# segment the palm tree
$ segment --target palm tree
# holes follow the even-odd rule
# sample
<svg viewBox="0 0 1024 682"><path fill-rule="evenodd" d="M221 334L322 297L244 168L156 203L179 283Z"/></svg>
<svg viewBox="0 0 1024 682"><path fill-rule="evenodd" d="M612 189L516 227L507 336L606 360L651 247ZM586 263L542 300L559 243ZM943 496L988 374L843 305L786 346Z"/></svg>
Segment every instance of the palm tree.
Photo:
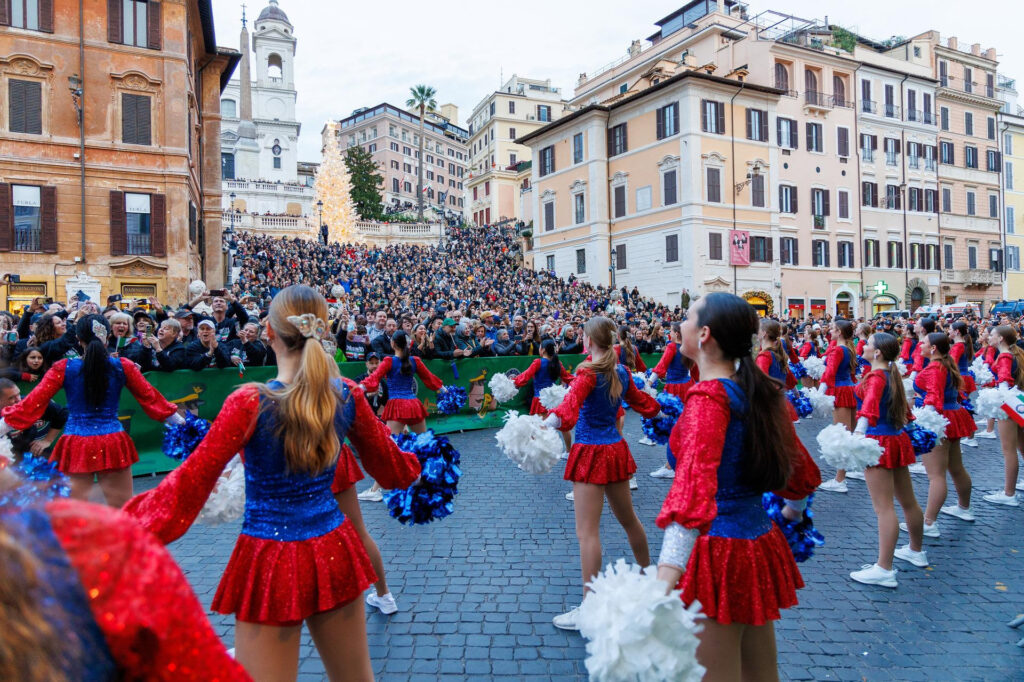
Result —
<svg viewBox="0 0 1024 682"><path fill-rule="evenodd" d="M412 108L418 108L420 117L418 178L418 220L423 223L424 217L424 171L423 167L424 155L424 124L426 111L435 112L437 105L435 98L436 89L430 86L421 84L410 88L411 97L406 101L406 106Z"/></svg>

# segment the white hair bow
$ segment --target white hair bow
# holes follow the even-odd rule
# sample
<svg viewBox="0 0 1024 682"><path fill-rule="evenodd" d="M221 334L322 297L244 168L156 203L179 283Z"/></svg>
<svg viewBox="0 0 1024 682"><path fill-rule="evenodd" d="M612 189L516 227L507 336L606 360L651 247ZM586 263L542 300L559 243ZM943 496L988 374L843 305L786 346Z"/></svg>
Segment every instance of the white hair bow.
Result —
<svg viewBox="0 0 1024 682"><path fill-rule="evenodd" d="M312 313L305 313L299 316L288 316L287 320L298 328L303 337L320 339L326 334L327 326L326 322Z"/></svg>

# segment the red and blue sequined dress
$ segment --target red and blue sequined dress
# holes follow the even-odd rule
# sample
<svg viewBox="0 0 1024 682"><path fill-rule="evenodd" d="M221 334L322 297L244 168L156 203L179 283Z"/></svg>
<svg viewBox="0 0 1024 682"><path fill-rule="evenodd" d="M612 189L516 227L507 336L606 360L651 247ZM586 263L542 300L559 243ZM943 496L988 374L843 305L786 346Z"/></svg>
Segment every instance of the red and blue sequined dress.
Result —
<svg viewBox="0 0 1024 682"><path fill-rule="evenodd" d="M700 531L678 586L687 605L699 599L704 614L722 624L740 623L757 626L780 618L780 610L797 604L796 589L803 587L803 581L785 537L762 507L762 489L753 487L743 480L748 455L744 447L748 401L740 386L728 379L701 382L690 388L684 413L673 429L669 442L678 462L672 486L656 522L663 529L673 523Z"/></svg>
<svg viewBox="0 0 1024 682"><path fill-rule="evenodd" d="M408 425L420 423L428 417L422 402L417 397L416 377L418 376L429 389L436 392L443 386L442 381L428 370L422 361L411 355L407 358L413 368L412 374L401 373L402 361L394 356L385 357L374 372L361 382L370 394L376 391L382 378L387 377L389 397L380 418L386 422L395 421Z"/></svg>
<svg viewBox="0 0 1024 682"><path fill-rule="evenodd" d="M911 371L914 363L915 354L918 343L917 339L912 337L905 337L902 342L900 354L900 359L903 363L908 371Z"/></svg>
<svg viewBox="0 0 1024 682"><path fill-rule="evenodd" d="M275 432L278 423L274 406L260 407L271 399L260 396L256 388L244 387L231 394L199 447L155 489L131 499L125 508L166 544L180 537L194 521L228 461L244 448L246 501L242 530L211 606L218 613L234 613L239 621L279 626L295 625L312 615L339 607L358 597L377 578L351 522L344 517L331 493L336 462L317 474L288 472L283 447ZM417 457L399 450L385 425L373 413L361 388L344 378L339 385L343 401L336 414L335 428L340 439L347 437L363 456L362 465L386 488L406 488L421 474Z"/></svg>
<svg viewBox="0 0 1024 682"><path fill-rule="evenodd" d="M970 365L972 358L968 357L965 344L962 342L956 342L950 349L949 355L957 365L958 370L961 376L963 384L961 390L967 396L973 394L977 389L975 378L970 372Z"/></svg>
<svg viewBox="0 0 1024 682"><path fill-rule="evenodd" d="M550 365L551 361L547 358L540 358L533 361L527 369L515 377L513 381L516 387L520 388L532 380L533 384L533 395L529 414L547 416L548 410L541 404L539 396L541 391L555 384L550 375ZM562 384L567 386L573 381L573 376L559 362L559 378Z"/></svg>
<svg viewBox="0 0 1024 682"><path fill-rule="evenodd" d="M780 362L774 352L770 350L761 350L756 358L755 362L760 369L766 374L788 388L791 388L791 380L794 387L796 382L788 365ZM788 399L786 402L791 421L795 422L800 419L792 403Z"/></svg>
<svg viewBox="0 0 1024 682"><path fill-rule="evenodd" d="M888 370L876 369L867 373L855 388L858 405L857 418L865 418L869 421L866 436L879 442L884 451L877 466L888 469L894 469L907 466L915 462L916 456L911 439L902 426L893 424L889 416L891 401ZM909 409L907 409L907 421L914 419Z"/></svg>
<svg viewBox="0 0 1024 682"><path fill-rule="evenodd" d="M0 526L37 559L38 585L43 618L64 638L63 660L53 662L71 679L95 682L127 680L234 682L251 678L225 650L182 572L165 548L128 516L108 507L70 500L56 500L40 508L0 509Z"/></svg>
<svg viewBox="0 0 1024 682"><path fill-rule="evenodd" d="M633 350L634 358L633 356L634 363L632 371L641 372L646 372L647 368L643 360L639 351L634 346ZM625 348L620 345L616 345L615 348L619 364L629 368L629 364L627 361Z"/></svg>
<svg viewBox="0 0 1024 682"><path fill-rule="evenodd" d="M1017 361L1013 354L1008 352L998 354L994 361L992 369L996 385L1004 383L1011 387L1016 386Z"/></svg>
<svg viewBox="0 0 1024 682"><path fill-rule="evenodd" d="M694 364L691 377L691 369L687 366L685 358L675 342L669 342L666 347L660 360L652 371L665 382L664 391L685 400L687 392L697 379L698 371Z"/></svg>
<svg viewBox="0 0 1024 682"><path fill-rule="evenodd" d="M959 402L960 391L955 386L954 379L941 362L931 362L918 373L914 382L914 390L923 400L923 405L933 407L949 420L944 437L950 440L971 437L975 433L977 426L972 416Z"/></svg>
<svg viewBox="0 0 1024 682"><path fill-rule="evenodd" d="M117 419L121 389L127 387L148 416L157 421L163 421L177 411L177 407L168 401L146 380L133 362L127 359L108 358L109 365L107 390L103 402L97 406L89 405L85 394L84 363L82 359L59 360L44 376L39 383L23 401L3 409L2 416L7 424L19 430L28 428L41 418L52 397L63 387L67 398L69 417L62 434L54 447L50 460L56 462L60 471L66 474L83 474L124 469L140 459L134 444Z"/></svg>
<svg viewBox="0 0 1024 682"><path fill-rule="evenodd" d="M564 476L565 480L600 485L604 485L628 480L636 470L636 464L625 441L616 429L616 417L622 398L641 415L649 418L657 415L661 408L654 398L635 387L629 369L617 364L616 370L623 392L620 400L612 400L608 392L609 381L604 375L598 376L590 369L578 370L561 405L550 413L560 419L559 430L566 431L575 427L575 440L570 451Z"/></svg>
<svg viewBox="0 0 1024 682"><path fill-rule="evenodd" d="M835 397L834 408L856 408L856 401L854 391L854 384L851 366L851 361L856 358L847 346L837 343L826 352L826 367L820 381L826 385L826 395Z"/></svg>

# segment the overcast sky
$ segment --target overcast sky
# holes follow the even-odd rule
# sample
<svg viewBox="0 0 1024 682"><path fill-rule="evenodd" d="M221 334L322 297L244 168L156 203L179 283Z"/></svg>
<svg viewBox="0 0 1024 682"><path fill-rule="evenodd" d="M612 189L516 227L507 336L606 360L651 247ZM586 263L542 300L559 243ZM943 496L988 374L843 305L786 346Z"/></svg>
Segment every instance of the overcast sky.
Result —
<svg viewBox="0 0 1024 682"><path fill-rule="evenodd" d="M279 7L288 14L298 41L296 63L299 120L302 124L300 159L319 162L320 132L326 120L346 117L355 109L387 101L402 106L412 84L425 83L436 87L438 104L455 102L463 127L475 104L514 73L531 78L549 79L569 98L579 72L593 74L602 66L624 55L631 40L643 38L656 31L653 23L686 3L682 0L519 0L510 3L456 0L440 3L405 0L362 2L327 0L279 0ZM999 72L1013 78L1024 78L1024 49L1019 33L1021 14L1013 21L1008 12L979 2L977 14L964 10L963 3L950 0L786 0L761 2L750 2L751 15L770 9L808 19L825 19L878 40L936 29L944 36L957 35L961 45L981 42L983 50L993 45L999 53ZM218 44L238 48L242 1L216 0L214 8ZM253 0L246 6L251 23L266 5L265 0Z"/></svg>

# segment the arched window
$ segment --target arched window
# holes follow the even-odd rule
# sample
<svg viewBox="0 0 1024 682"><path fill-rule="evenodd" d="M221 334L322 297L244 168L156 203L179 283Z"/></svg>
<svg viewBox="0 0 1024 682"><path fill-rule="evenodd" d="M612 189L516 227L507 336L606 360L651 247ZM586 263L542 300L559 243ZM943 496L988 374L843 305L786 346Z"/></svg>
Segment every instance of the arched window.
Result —
<svg viewBox="0 0 1024 682"><path fill-rule="evenodd" d="M268 67L268 77L272 79L279 79L282 77L283 69L283 64L281 56L275 53L270 55L269 56L267 61Z"/></svg>
<svg viewBox="0 0 1024 682"><path fill-rule="evenodd" d="M232 118L237 117L237 106L235 101L230 99L225 99L221 101L221 113L223 117Z"/></svg>
<svg viewBox="0 0 1024 682"><path fill-rule="evenodd" d="M833 78L833 92L834 100L836 105L842 107L846 106L845 91L845 81L841 76L835 75Z"/></svg>
<svg viewBox="0 0 1024 682"><path fill-rule="evenodd" d="M818 104L818 81L817 76L812 70L808 69L805 72L805 92L806 102L809 104Z"/></svg>
<svg viewBox="0 0 1024 682"><path fill-rule="evenodd" d="M777 62L775 65L775 87L782 90L789 90L789 76L787 67L783 64Z"/></svg>

